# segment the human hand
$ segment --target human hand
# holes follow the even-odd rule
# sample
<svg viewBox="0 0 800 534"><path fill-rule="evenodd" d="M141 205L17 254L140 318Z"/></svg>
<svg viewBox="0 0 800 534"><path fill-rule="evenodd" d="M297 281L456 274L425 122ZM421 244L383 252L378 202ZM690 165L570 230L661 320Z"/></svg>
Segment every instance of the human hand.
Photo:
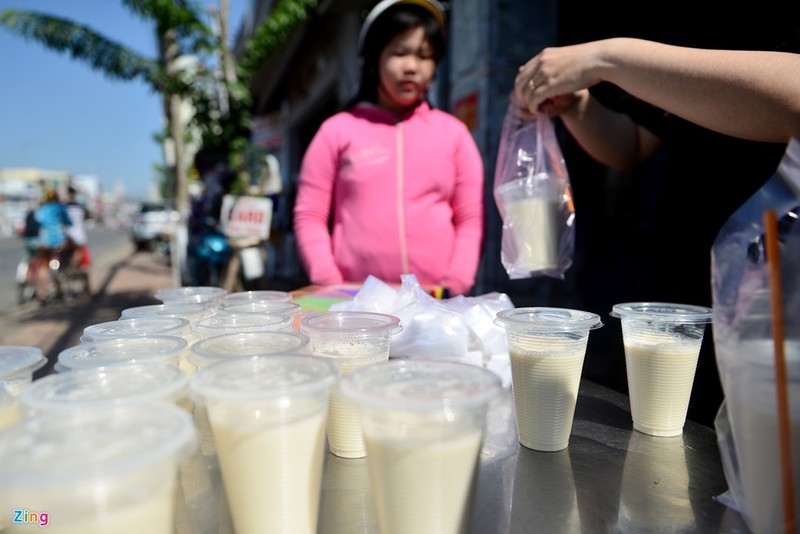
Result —
<svg viewBox="0 0 800 534"><path fill-rule="evenodd" d="M603 40L571 46L546 48L520 67L514 85L515 100L532 112L541 111L553 116L564 113L573 108L581 98L579 91L587 89L603 80L595 73L602 65L602 54Z"/></svg>

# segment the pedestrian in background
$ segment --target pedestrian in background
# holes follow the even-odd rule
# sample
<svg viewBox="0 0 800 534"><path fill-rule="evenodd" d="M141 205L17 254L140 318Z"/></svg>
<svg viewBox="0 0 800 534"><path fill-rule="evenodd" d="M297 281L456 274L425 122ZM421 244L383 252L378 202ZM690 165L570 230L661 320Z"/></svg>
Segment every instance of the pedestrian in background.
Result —
<svg viewBox="0 0 800 534"><path fill-rule="evenodd" d="M442 6L434 0L385 0L377 4L367 16L360 32L359 51L362 68L357 96L345 109L324 121L304 154L294 215L294 227L301 259L312 284L328 285L346 282L362 283L369 274L389 283L399 283L403 274L414 274L421 285L439 286L454 295L467 294L473 286L478 265L484 221L483 194L484 171L481 156L467 127L454 116L432 107L427 93L445 49L445 16Z"/></svg>

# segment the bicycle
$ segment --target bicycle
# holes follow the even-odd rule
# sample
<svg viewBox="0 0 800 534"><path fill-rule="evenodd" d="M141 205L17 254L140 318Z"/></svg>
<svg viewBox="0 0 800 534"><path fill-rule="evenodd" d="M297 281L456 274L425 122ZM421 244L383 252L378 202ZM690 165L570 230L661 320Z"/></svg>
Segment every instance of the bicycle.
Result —
<svg viewBox="0 0 800 534"><path fill-rule="evenodd" d="M78 265L71 261L74 250L70 248L49 249L39 249L28 256L27 260L22 260L17 266L17 288L18 304L23 304L31 300L38 299L43 304L58 300L70 300L88 293L88 281L86 275ZM42 261L47 261L49 276L44 289L44 296L38 298L37 290L39 271Z"/></svg>

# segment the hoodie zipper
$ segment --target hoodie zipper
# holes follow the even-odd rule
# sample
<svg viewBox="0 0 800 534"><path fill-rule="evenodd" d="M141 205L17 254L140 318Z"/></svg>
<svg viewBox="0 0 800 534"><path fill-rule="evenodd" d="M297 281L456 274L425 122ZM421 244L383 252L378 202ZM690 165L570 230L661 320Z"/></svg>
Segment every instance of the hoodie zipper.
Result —
<svg viewBox="0 0 800 534"><path fill-rule="evenodd" d="M403 194L404 171L403 160L403 133L402 122L398 121L396 131L396 192L398 220L398 227L402 273L409 273L408 256L407 245L405 233L405 224Z"/></svg>

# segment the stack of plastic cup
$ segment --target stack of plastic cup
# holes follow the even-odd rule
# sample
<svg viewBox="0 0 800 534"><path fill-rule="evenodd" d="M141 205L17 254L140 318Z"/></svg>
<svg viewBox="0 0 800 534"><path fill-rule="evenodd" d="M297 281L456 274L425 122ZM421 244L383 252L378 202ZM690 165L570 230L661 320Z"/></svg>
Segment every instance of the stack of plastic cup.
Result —
<svg viewBox="0 0 800 534"><path fill-rule="evenodd" d="M706 324L710 323L712 318L711 309L699 306L654 302L636 302L613 305L611 315L621 319L631 413L634 429L646 434L665 437L681 435L684 426L700 349Z"/></svg>
<svg viewBox="0 0 800 534"><path fill-rule="evenodd" d="M511 366L512 384L519 443L528 448L541 451L558 451L566 448L569 444L588 339L591 330L602 326L599 315L593 313L562 308L540 307L527 307L503 310L497 313L495 323L505 328Z"/></svg>
<svg viewBox="0 0 800 534"><path fill-rule="evenodd" d="M212 429L231 516L237 534L253 534L271 532L298 534L315 534L317 530L322 476L325 453L324 440L329 391L337 377L338 371L333 361L308 355L275 354L230 360L209 365L198 370L191 380L190 389L197 404L204 406Z"/></svg>
<svg viewBox="0 0 800 534"><path fill-rule="evenodd" d="M56 369L61 372L85 368L93 368L125 363L143 363L152 362L169 364L179 367L183 354L188 351L188 345L185 339L177 336L163 335L129 336L131 335L84 343L65 349L59 353Z"/></svg>
<svg viewBox="0 0 800 534"><path fill-rule="evenodd" d="M17 396L33 381L33 373L47 363L47 359L40 348L34 346L14 345L2 345L0 349L0 429L10 425L22 417L17 405Z"/></svg>
<svg viewBox="0 0 800 534"><path fill-rule="evenodd" d="M201 340L224 334L246 332L292 331L293 327L293 320L291 316L280 314L267 314L247 312L235 313L221 311L199 321L192 326L195 333Z"/></svg>
<svg viewBox="0 0 800 534"><path fill-rule="evenodd" d="M19 507L24 513L12 517L7 524L11 531L27 531L26 527L46 526L49 531L88 534L103 534L112 532L171 533L174 527L176 481L180 463L196 450L195 433L190 416L183 410L171 404L142 402L63 412L49 412L26 419L0 432L0 503Z"/></svg>
<svg viewBox="0 0 800 534"><path fill-rule="evenodd" d="M312 354L333 359L337 362L343 375L364 366L387 361L389 357L392 336L402 331L399 318L392 315L371 312L349 311L331 311L307 315L301 320L300 332L309 337L309 344ZM339 399L338 393L334 392L331 397L327 429L328 444L331 452L336 455L347 458L358 458L367 455L358 414L353 406Z"/></svg>
<svg viewBox="0 0 800 534"><path fill-rule="evenodd" d="M355 404L360 415L367 451L367 461L381 534L404 534L420 532L454 533L465 532L468 525L476 474L485 431L485 419L490 403L502 390L499 376L479 366L457 362L410 360L395 360L360 368L342 377L340 394Z"/></svg>

